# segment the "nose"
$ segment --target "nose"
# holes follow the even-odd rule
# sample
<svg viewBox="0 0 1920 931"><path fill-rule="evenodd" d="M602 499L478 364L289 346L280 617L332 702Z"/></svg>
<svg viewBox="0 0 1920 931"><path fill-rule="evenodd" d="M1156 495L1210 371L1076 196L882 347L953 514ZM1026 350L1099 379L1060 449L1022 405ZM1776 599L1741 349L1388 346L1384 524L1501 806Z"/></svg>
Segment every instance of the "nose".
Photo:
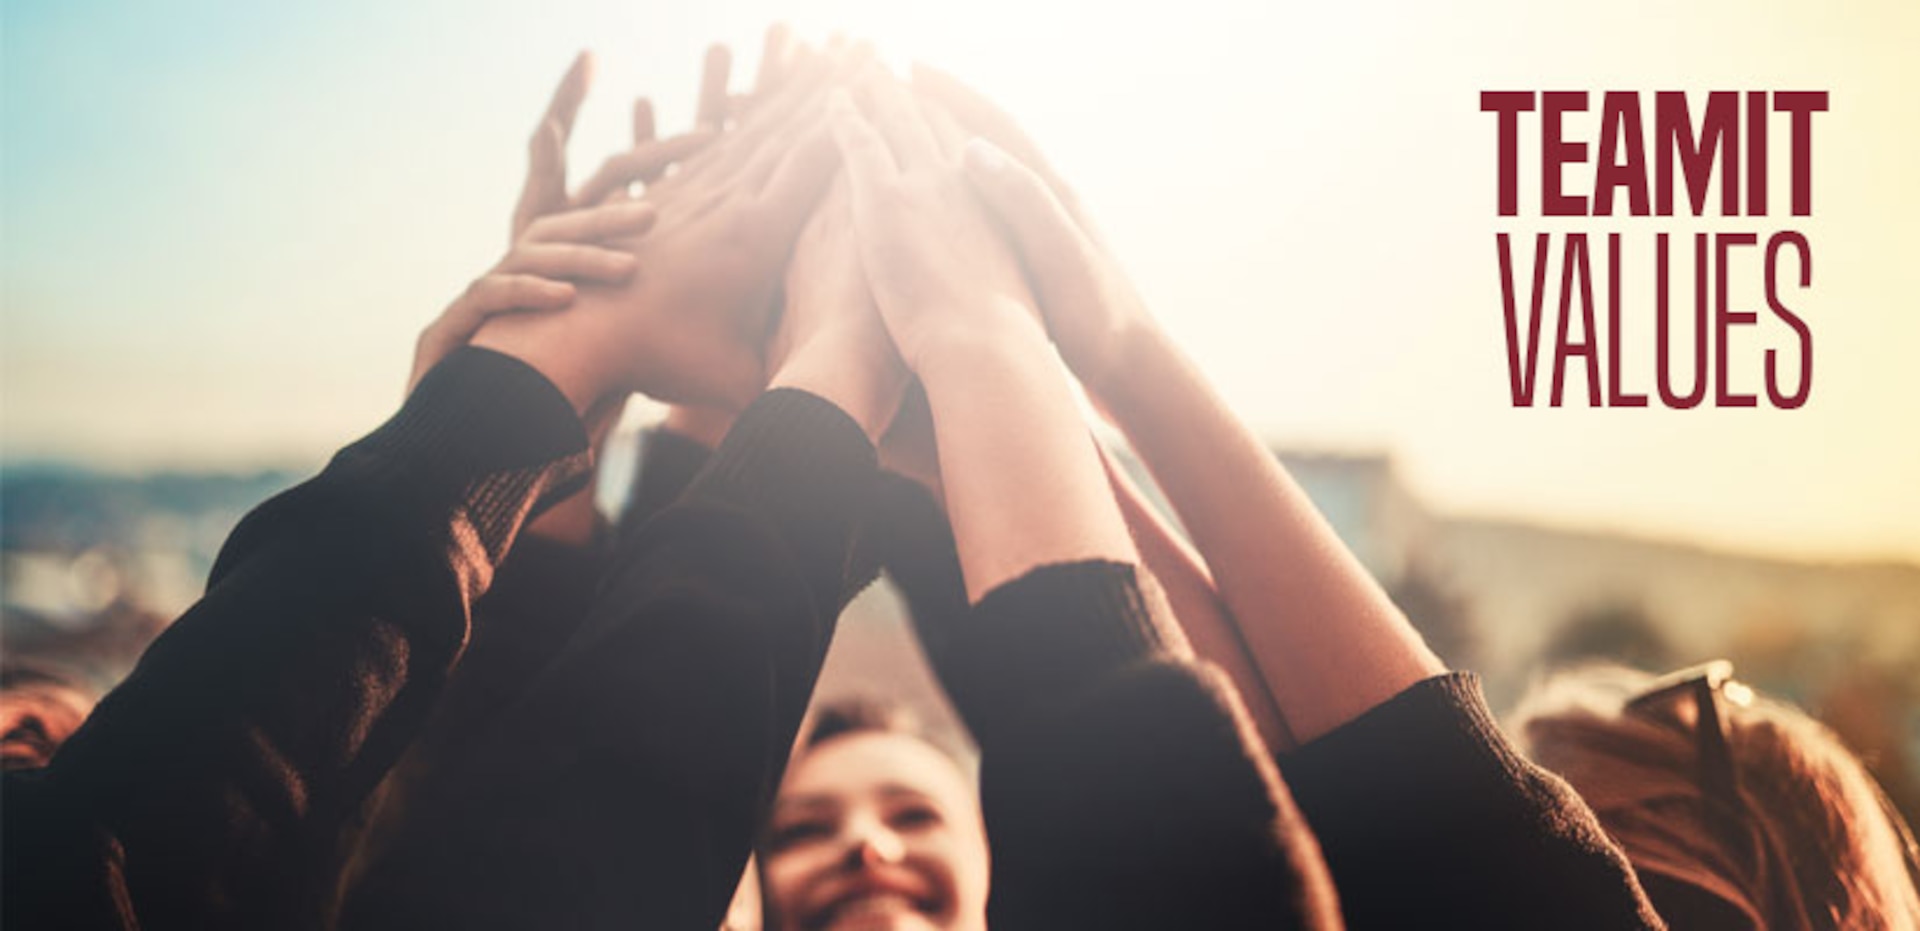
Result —
<svg viewBox="0 0 1920 931"><path fill-rule="evenodd" d="M868 868L898 863L904 859L904 843L898 834L878 824L869 824L853 832L845 864L850 869Z"/></svg>

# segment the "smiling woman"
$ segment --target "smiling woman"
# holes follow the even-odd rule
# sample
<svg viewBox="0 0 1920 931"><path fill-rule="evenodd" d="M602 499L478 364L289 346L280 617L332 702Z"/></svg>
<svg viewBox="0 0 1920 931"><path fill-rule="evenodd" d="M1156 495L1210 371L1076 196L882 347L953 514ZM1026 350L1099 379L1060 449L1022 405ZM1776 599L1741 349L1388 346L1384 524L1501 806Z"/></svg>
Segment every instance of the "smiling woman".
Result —
<svg viewBox="0 0 1920 931"><path fill-rule="evenodd" d="M979 798L953 757L920 734L897 709L857 702L823 709L802 753L794 760L775 806L760 853L767 931L867 928L908 929L985 929L989 858Z"/></svg>

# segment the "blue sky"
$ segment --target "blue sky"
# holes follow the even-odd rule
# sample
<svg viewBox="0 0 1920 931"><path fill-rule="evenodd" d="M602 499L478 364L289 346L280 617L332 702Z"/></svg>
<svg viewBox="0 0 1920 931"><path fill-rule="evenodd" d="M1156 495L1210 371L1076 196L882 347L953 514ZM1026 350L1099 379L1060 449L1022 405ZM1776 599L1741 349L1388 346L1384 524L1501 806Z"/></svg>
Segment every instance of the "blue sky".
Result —
<svg viewBox="0 0 1920 931"><path fill-rule="evenodd" d="M1242 411L1278 441L1311 447L1391 450L1414 487L1435 506L1673 535L1793 555L1920 555L1920 369L1907 362L1920 337L1914 220L1920 213L1919 67L1920 13L1913 4L1643 3L1577 9L1505 0L1312 7L1200 0L1172 7L999 1L957 5L866 0L678 5L579 0L109 3L5 0L0 123L0 459L71 458L111 467L314 465L397 403L414 332L500 253L530 127L575 50L595 47L602 65L570 158L581 173L620 144L628 100L652 94L666 130L685 125L705 43L731 42L745 80L764 24L782 18L816 40L834 27L873 37L896 63L923 57L962 75L1015 112L1076 184L1152 304ZM1816 338L1815 400L1801 411L1515 411L1508 406L1492 233L1503 226L1492 211L1493 133L1479 90L1544 89L1826 89L1835 104L1815 125L1816 216L1798 224L1814 243L1816 278L1805 308ZM1759 329L1738 350L1749 386L1777 332ZM1790 221L1767 217L1738 225L1764 234Z"/></svg>

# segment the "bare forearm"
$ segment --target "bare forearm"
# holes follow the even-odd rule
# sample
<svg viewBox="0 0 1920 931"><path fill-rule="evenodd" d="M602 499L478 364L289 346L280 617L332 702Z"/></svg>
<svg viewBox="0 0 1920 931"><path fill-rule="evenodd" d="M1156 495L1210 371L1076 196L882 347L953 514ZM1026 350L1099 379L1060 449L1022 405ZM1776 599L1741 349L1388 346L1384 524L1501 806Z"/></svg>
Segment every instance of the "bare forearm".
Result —
<svg viewBox="0 0 1920 931"><path fill-rule="evenodd" d="M1015 329L1006 338L983 339L941 350L919 370L932 411L943 485L970 602L1044 564L1099 559L1138 564L1139 558L1108 488L1096 446L1085 429L1063 372L1037 324L1031 332Z"/></svg>
<svg viewBox="0 0 1920 931"><path fill-rule="evenodd" d="M1128 355L1130 377L1110 390L1102 400L1155 475L1207 560L1221 595L1294 736L1306 742L1337 727L1444 667L1271 454L1232 412L1191 362L1159 332L1148 332Z"/></svg>
<svg viewBox="0 0 1920 931"><path fill-rule="evenodd" d="M883 344L884 332L851 331L815 339L796 349L773 374L768 387L803 389L836 405L858 423L869 439L877 443L896 413L906 378L896 364L882 364L891 357L890 349Z"/></svg>
<svg viewBox="0 0 1920 931"><path fill-rule="evenodd" d="M1220 668L1231 680L1269 748L1280 751L1296 745L1267 682L1252 655L1239 628L1227 609L1202 558L1166 523L1111 455L1102 454L1115 497L1146 568L1160 585L1182 633L1196 656Z"/></svg>

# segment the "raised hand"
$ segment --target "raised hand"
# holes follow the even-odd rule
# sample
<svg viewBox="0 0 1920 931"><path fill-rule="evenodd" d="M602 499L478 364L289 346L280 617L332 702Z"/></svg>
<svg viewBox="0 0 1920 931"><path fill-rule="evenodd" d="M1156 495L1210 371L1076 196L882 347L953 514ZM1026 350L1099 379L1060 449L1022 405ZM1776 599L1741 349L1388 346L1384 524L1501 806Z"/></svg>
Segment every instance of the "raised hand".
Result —
<svg viewBox="0 0 1920 931"><path fill-rule="evenodd" d="M838 162L825 132L807 132L818 120L821 89L839 64L821 56L801 57L785 86L712 144L646 190L645 200L660 209L657 226L633 247L641 270L622 287L583 287L571 310L549 321L523 317L494 318L475 338L482 345L502 344L549 375L580 407L611 392L640 391L667 402L704 402L741 407L766 384L761 352L773 308L773 294L793 241Z"/></svg>
<svg viewBox="0 0 1920 931"><path fill-rule="evenodd" d="M967 591L972 601L1041 565L1090 559L1137 564L1138 558L1106 484L1095 446L1082 423L1066 376L1053 353L1014 255L997 234L971 191L906 90L888 75L877 74L861 82L867 116L857 114L845 97L836 97L831 122L848 173L862 262L887 329L905 362L923 382L932 414L943 495L949 511Z"/></svg>
<svg viewBox="0 0 1920 931"><path fill-rule="evenodd" d="M1129 352L1158 328L1149 311L1119 267L1036 169L1021 164L991 142L976 137L965 146L963 161L965 175L1003 225L1018 248L1050 334L1065 361L1096 400L1105 405L1113 391L1124 387Z"/></svg>
<svg viewBox="0 0 1920 931"><path fill-rule="evenodd" d="M837 95L830 120L848 172L861 251L871 288L895 343L907 365L918 373L941 345L990 337L1005 327L1037 326L1034 303L1015 255L1002 242L905 87L884 72L874 72L860 83L866 114L857 113L845 97Z"/></svg>
<svg viewBox="0 0 1920 931"><path fill-rule="evenodd" d="M950 127L941 137L964 167L969 181L1012 231L1049 332L1064 359L1095 399L1104 406L1105 396L1125 369L1129 347L1156 326L1146 306L1118 270L1071 188L1050 167L1036 145L1007 113L955 78L923 64L914 69L914 91L932 124ZM1066 274L1063 263L1093 272L1088 274Z"/></svg>
<svg viewBox="0 0 1920 931"><path fill-rule="evenodd" d="M624 203L546 216L532 222L515 245L495 267L472 282L465 292L420 333L408 382L409 393L430 368L468 342L491 316L516 311L557 311L571 304L576 294L575 282L619 283L632 275L638 266L632 252L607 246L607 242L641 236L652 226L658 214L650 204Z"/></svg>
<svg viewBox="0 0 1920 931"><path fill-rule="evenodd" d="M942 140L955 146L971 137L982 138L994 144L1037 173L1072 216L1092 235L1092 230L1073 190L1052 168L1037 145L1012 118L987 98L947 73L924 64L915 64L912 73L912 86L918 101L930 115L937 115L936 124L944 123L955 131Z"/></svg>
<svg viewBox="0 0 1920 931"><path fill-rule="evenodd" d="M516 241L536 217L564 209L568 206L565 154L566 144L579 109L591 82L593 58L590 52L581 51L554 92L545 114L529 139L529 170L511 220L509 242Z"/></svg>
<svg viewBox="0 0 1920 931"><path fill-rule="evenodd" d="M835 184L800 235L785 277L785 308L767 353L774 386L802 387L835 401L875 440L885 433L899 406L908 375L893 346L870 291L854 235L851 200L844 182Z"/></svg>
<svg viewBox="0 0 1920 931"><path fill-rule="evenodd" d="M1356 717L1444 667L1254 433L1238 419L1196 366L1155 325L1116 262L1089 236L1039 173L985 142L968 143L966 173L1021 250L1059 347L1101 402L1146 461L1204 557L1249 655L1292 736L1308 742Z"/></svg>

